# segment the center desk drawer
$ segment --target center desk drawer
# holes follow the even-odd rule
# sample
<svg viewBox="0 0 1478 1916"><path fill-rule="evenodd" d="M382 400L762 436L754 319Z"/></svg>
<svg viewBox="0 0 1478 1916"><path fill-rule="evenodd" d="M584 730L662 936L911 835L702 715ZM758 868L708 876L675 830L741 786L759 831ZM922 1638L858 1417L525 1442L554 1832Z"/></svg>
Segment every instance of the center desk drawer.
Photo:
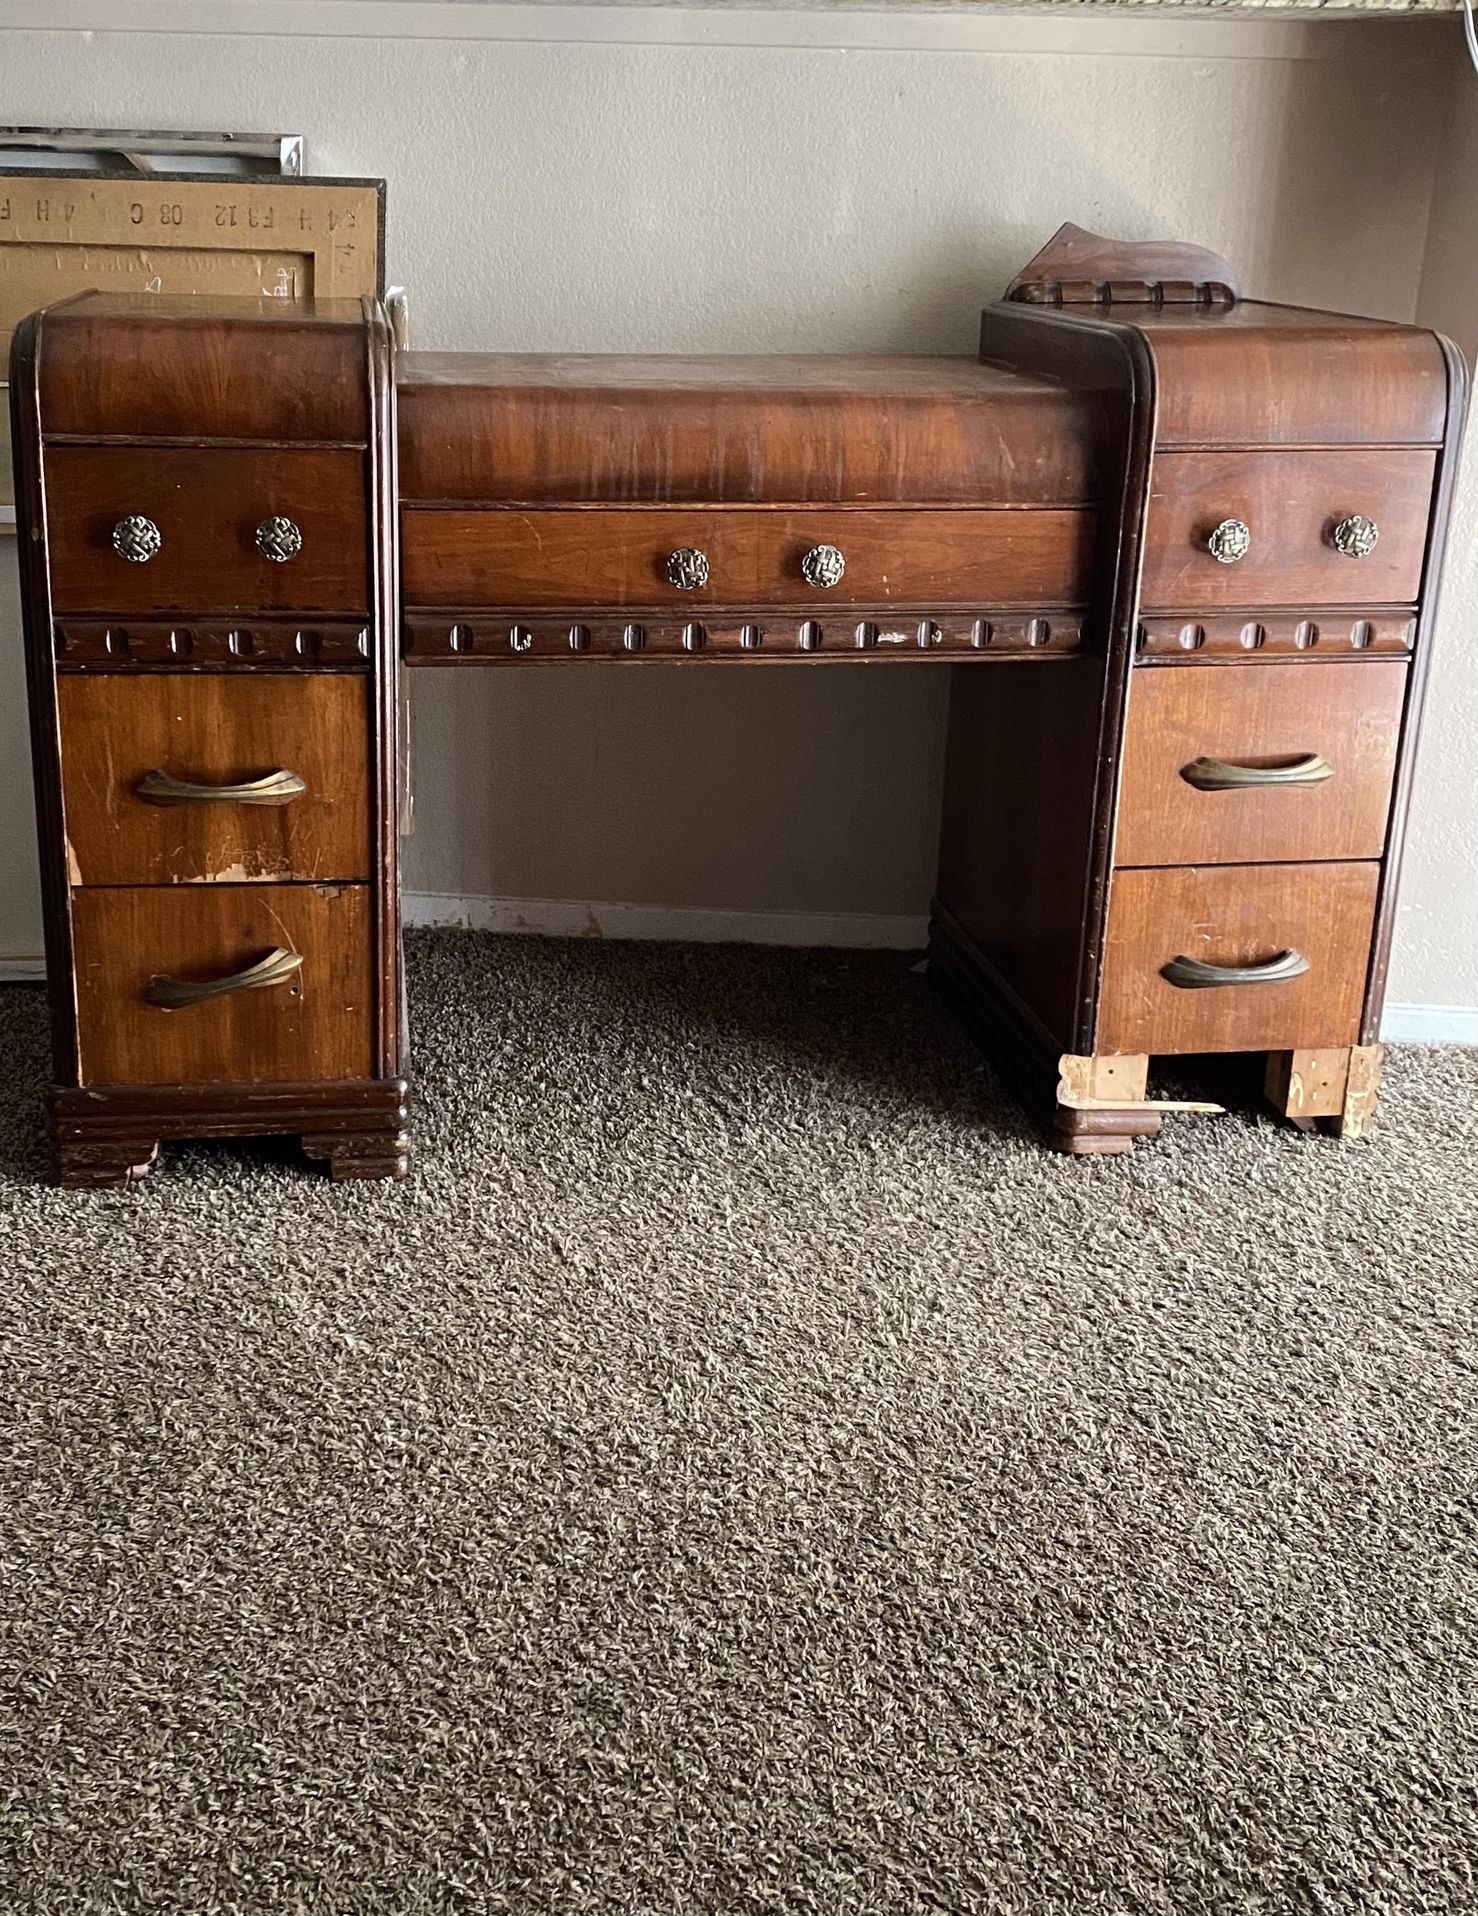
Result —
<svg viewBox="0 0 1478 1916"><path fill-rule="evenodd" d="M1366 661L1345 663L1289 663L1207 669L1178 665L1141 667L1131 677L1115 859L1122 866L1379 858L1384 848L1407 676L1406 663Z"/></svg>
<svg viewBox="0 0 1478 1916"><path fill-rule="evenodd" d="M1096 1048L1104 1053L1182 1053L1340 1047L1358 1043L1380 866L1372 863L1291 864L1122 870L1112 880ZM1235 974L1218 982L1197 982L1201 965Z"/></svg>
<svg viewBox="0 0 1478 1916"><path fill-rule="evenodd" d="M807 510L777 509L406 509L403 560L406 602L412 606L611 607L823 605L1076 605L1087 600L1095 515L1090 509ZM832 585L811 582L836 570L839 553L841 574ZM691 586L673 583L685 562Z"/></svg>
<svg viewBox="0 0 1478 1916"><path fill-rule="evenodd" d="M373 992L369 887L294 885L83 889L72 893L80 1073L83 1084L201 1084L228 1081L302 1082L370 1076ZM269 962L271 981L252 989L253 968Z"/></svg>
<svg viewBox="0 0 1478 1916"><path fill-rule="evenodd" d="M45 452L46 510L54 606L60 613L126 614L218 611L313 611L364 615L368 605L364 456L345 449L245 449L64 446Z"/></svg>
<svg viewBox="0 0 1478 1916"><path fill-rule="evenodd" d="M366 879L370 871L367 680L359 675L305 674L282 675L60 675L57 682L66 831L71 880L80 885Z"/></svg>
<svg viewBox="0 0 1478 1916"><path fill-rule="evenodd" d="M1225 606L1376 606L1412 603L1419 596L1437 455L1426 449L1340 450L1280 452L1218 451L1155 454L1145 534L1142 600L1143 607L1192 610ZM1233 530L1214 541L1218 529L1240 527L1247 535L1245 553L1236 558L1241 536ZM1213 542L1228 556L1218 560Z"/></svg>

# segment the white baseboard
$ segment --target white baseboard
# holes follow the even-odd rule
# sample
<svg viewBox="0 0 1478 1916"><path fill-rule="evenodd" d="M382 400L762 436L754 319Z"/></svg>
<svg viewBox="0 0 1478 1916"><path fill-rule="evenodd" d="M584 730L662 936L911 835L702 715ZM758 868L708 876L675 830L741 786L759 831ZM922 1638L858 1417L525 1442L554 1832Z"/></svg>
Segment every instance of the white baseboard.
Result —
<svg viewBox="0 0 1478 1916"><path fill-rule="evenodd" d="M922 948L927 941L927 919L922 915L735 910L536 898L468 896L432 893L406 893L403 900L405 923L416 926L453 927L549 937L913 950Z"/></svg>
<svg viewBox="0 0 1478 1916"><path fill-rule="evenodd" d="M44 982L46 974L45 960L41 957L23 957L0 957L0 983L29 983Z"/></svg>
<svg viewBox="0 0 1478 1916"><path fill-rule="evenodd" d="M1382 1039L1391 1043L1478 1046L1478 1007L1387 1004L1382 1021Z"/></svg>

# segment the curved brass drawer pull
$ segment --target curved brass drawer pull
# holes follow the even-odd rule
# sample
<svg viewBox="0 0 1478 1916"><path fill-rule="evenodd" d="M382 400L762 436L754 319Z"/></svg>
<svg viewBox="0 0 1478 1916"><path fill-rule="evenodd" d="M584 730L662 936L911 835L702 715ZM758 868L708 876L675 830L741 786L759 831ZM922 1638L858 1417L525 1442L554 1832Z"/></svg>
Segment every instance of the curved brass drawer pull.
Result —
<svg viewBox="0 0 1478 1916"><path fill-rule="evenodd" d="M1210 757L1200 757L1180 769L1179 777L1198 790L1213 791L1268 787L1310 786L1322 783L1332 776L1333 767L1317 753L1308 753L1282 765L1245 765Z"/></svg>
<svg viewBox="0 0 1478 1916"><path fill-rule="evenodd" d="M243 991L266 989L286 982L300 971L303 963L302 955L287 948L277 947L261 960L243 970L215 980L191 981L160 975L151 978L143 994L146 1002L170 1009L182 1008L202 1001Z"/></svg>
<svg viewBox="0 0 1478 1916"><path fill-rule="evenodd" d="M1161 974L1171 984L1181 988L1194 989L1223 986L1266 984L1287 982L1309 972L1309 961L1290 947L1271 959L1246 966L1225 966L1212 964L1181 954L1162 967Z"/></svg>
<svg viewBox="0 0 1478 1916"><path fill-rule="evenodd" d="M166 771L155 769L146 773L135 787L137 795L149 802L163 805L218 802L271 806L286 804L307 790L306 783L299 775L287 770L277 770L255 780L236 784L214 785L181 780Z"/></svg>

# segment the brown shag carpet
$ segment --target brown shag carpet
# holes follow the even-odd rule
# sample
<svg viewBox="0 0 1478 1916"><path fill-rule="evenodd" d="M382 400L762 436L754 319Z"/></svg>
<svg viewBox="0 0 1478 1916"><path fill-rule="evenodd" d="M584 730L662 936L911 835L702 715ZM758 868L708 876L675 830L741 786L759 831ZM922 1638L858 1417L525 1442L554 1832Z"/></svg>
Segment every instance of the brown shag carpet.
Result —
<svg viewBox="0 0 1478 1916"><path fill-rule="evenodd" d="M412 943L419 1163L409 1185L334 1187L277 1144L176 1149L137 1192L65 1195L38 1183L44 1009L34 989L0 993L0 1212L4 1271L0 1390L0 1910L516 1916L1283 1916L1423 1916L1478 1908L1477 1055L1398 1052L1378 1133L1353 1148L1301 1137L1255 1114L1178 1122L1127 1161L1046 1156L906 959L888 955L553 944L441 932Z"/></svg>

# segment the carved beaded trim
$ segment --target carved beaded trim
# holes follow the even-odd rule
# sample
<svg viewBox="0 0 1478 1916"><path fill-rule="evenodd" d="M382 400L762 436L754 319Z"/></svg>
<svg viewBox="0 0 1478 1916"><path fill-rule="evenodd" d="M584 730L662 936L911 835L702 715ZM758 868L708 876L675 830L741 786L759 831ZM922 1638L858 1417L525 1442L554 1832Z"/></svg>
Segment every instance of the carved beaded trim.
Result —
<svg viewBox="0 0 1478 1916"><path fill-rule="evenodd" d="M370 652L370 631L364 621L272 619L255 617L237 621L133 619L119 620L58 619L54 626L54 657L59 670L125 670L131 668L366 670Z"/></svg>
<svg viewBox="0 0 1478 1916"><path fill-rule="evenodd" d="M700 621L674 619L669 611L629 612L619 618L572 618L518 611L496 614L468 610L408 611L404 621L405 655L414 662L466 660L482 663L544 663L585 658L673 659L686 657L821 660L868 655L882 659L967 658L1073 653L1083 649L1085 615L1074 611L1004 611L985 618L957 610L881 614L851 611L825 617L772 614L757 620L717 612Z"/></svg>
<svg viewBox="0 0 1478 1916"><path fill-rule="evenodd" d="M1386 613L1372 612L1359 616L1324 612L1314 615L1284 610L1185 617L1159 616L1142 620L1135 639L1141 658L1293 656L1317 654L1406 653L1412 649L1417 624L1414 615L1404 612Z"/></svg>

